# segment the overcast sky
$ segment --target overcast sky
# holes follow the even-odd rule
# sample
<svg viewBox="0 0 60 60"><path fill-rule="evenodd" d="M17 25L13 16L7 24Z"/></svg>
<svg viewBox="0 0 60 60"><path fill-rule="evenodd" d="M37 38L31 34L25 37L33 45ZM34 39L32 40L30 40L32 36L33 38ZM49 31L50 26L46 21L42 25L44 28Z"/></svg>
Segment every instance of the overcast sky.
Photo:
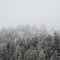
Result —
<svg viewBox="0 0 60 60"><path fill-rule="evenodd" d="M60 0L0 0L0 28L5 27L10 27L8 26L14 27L18 25L28 24L33 25L34 24L38 26L40 26L44 24L45 25L49 28L53 27L58 28L60 28Z"/></svg>

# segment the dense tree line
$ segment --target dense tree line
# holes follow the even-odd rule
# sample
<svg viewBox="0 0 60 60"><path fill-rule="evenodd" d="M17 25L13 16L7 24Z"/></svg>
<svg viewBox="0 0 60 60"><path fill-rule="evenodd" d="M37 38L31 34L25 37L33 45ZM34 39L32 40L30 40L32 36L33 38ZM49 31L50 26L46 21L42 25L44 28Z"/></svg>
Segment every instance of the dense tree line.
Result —
<svg viewBox="0 0 60 60"><path fill-rule="evenodd" d="M42 28L40 29L38 29L35 27L31 28L30 26L25 26L21 27L22 26L18 27L15 29L10 28L6 29L5 28L0 31L0 60L60 60L60 35L58 31L53 31L53 33L52 34L45 29ZM43 29L44 30L40 30L42 29Z"/></svg>

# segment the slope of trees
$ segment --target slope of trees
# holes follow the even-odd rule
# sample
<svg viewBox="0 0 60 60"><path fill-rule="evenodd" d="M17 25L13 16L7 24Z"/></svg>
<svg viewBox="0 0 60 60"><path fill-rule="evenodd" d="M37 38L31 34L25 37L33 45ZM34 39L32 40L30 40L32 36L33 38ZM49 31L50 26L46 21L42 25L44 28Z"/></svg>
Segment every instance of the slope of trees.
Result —
<svg viewBox="0 0 60 60"><path fill-rule="evenodd" d="M20 27L22 26L19 27L15 29L2 29L0 32L0 60L60 60L60 34L58 34L59 32L58 31L54 31L53 34L49 34L51 33L47 31L45 27L45 31L44 28L41 28L41 30L36 28L35 26L33 30L32 27L28 26L24 26Z"/></svg>

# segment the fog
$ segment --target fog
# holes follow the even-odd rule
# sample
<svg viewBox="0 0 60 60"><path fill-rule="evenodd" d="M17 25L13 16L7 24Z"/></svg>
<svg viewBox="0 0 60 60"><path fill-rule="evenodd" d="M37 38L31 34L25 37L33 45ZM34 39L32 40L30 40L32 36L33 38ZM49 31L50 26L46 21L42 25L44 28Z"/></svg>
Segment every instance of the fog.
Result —
<svg viewBox="0 0 60 60"><path fill-rule="evenodd" d="M0 60L60 60L60 0L0 0Z"/></svg>
<svg viewBox="0 0 60 60"><path fill-rule="evenodd" d="M42 25L45 25L49 28L47 29L51 29L53 26L55 29L59 29L60 27L60 0L0 0L0 28L5 27L16 27L18 25L23 25L27 24L34 25L38 26L38 27Z"/></svg>

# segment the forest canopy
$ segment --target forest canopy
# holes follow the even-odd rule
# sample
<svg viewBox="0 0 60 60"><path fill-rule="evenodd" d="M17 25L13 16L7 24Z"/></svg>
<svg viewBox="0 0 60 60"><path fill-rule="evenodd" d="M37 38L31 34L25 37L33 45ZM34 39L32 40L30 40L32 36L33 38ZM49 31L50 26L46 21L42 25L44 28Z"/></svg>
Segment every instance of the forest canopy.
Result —
<svg viewBox="0 0 60 60"><path fill-rule="evenodd" d="M42 27L38 29L38 28L34 26L31 27L28 25L24 26L19 26L14 29L12 28L5 28L1 29L0 34L0 60L60 60L59 58L60 56L60 32L58 31L49 32L46 27Z"/></svg>

